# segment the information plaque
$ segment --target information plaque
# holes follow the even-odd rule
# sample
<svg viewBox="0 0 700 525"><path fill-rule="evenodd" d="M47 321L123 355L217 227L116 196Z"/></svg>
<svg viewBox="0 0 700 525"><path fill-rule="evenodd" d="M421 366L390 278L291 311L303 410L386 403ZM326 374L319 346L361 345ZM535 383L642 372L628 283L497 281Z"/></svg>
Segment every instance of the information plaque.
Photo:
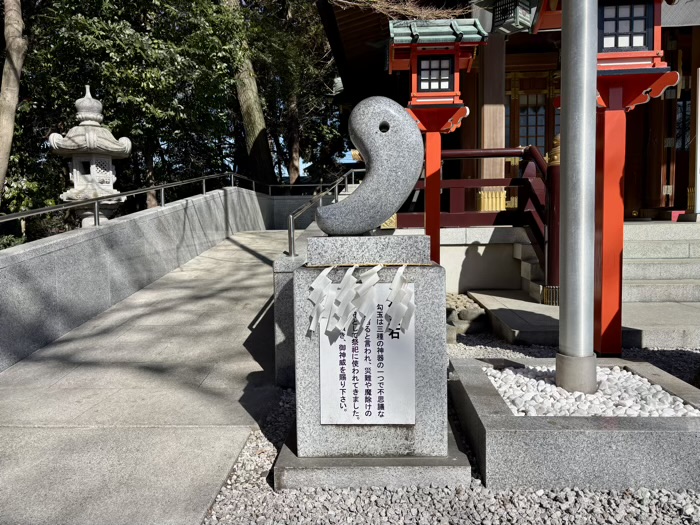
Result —
<svg viewBox="0 0 700 525"><path fill-rule="evenodd" d="M320 366L321 424L348 425L415 425L415 315L404 329L388 330L389 321L385 316L391 303L378 301L373 316L361 324L361 320L356 316L347 330L333 340L320 329ZM376 283L376 297L388 297L390 283ZM414 284L409 282L408 287L412 293ZM326 319L322 319L321 326L326 327Z"/></svg>

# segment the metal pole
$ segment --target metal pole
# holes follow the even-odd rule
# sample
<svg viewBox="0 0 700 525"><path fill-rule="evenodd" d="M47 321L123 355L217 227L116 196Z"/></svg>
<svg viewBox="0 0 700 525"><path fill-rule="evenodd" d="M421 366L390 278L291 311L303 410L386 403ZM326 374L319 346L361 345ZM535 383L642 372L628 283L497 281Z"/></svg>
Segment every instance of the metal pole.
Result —
<svg viewBox="0 0 700 525"><path fill-rule="evenodd" d="M100 226L99 213L99 201L95 201L94 206L94 225L96 226Z"/></svg>
<svg viewBox="0 0 700 525"><path fill-rule="evenodd" d="M567 1L562 10L562 107L561 152L560 293L560 323L559 348L556 361L556 383L566 390L590 393L597 391L595 355L593 351L595 212L596 107L597 54L598 40L597 27L599 6L597 1Z"/></svg>
<svg viewBox="0 0 700 525"><path fill-rule="evenodd" d="M206 179L203 179L202 182L202 193L205 194L206 192Z"/></svg>
<svg viewBox="0 0 700 525"><path fill-rule="evenodd" d="M696 98L693 110L695 111L695 158L694 211L695 214L700 214L700 68L698 68L696 72L696 78L695 87Z"/></svg>
<svg viewBox="0 0 700 525"><path fill-rule="evenodd" d="M338 202L339 192L338 188L339 184L336 184L334 187L334 198L336 203Z"/></svg>
<svg viewBox="0 0 700 525"><path fill-rule="evenodd" d="M256 190L256 186L255 181L252 181L252 189L255 193Z"/></svg>
<svg viewBox="0 0 700 525"><path fill-rule="evenodd" d="M165 205L165 189L163 188L161 188L160 193L161 207L164 207Z"/></svg>
<svg viewBox="0 0 700 525"><path fill-rule="evenodd" d="M288 219L288 244L289 248L288 252L290 257L296 257L295 248L295 240L294 235L295 237L294 216L289 214Z"/></svg>
<svg viewBox="0 0 700 525"><path fill-rule="evenodd" d="M230 186L233 187L234 179L232 172L229 177L230 182Z"/></svg>

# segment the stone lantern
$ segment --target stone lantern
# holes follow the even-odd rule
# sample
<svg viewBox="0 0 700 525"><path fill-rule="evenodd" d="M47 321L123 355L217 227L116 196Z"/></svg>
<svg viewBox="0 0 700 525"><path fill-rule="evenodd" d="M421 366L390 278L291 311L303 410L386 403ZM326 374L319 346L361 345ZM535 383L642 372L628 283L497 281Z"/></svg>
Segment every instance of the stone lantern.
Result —
<svg viewBox="0 0 700 525"><path fill-rule="evenodd" d="M126 158L130 154L132 145L130 139L123 137L117 141L107 127L101 125L103 119L101 102L93 98L87 85L85 96L77 100L75 104L79 125L71 128L65 137L55 132L49 136L49 142L53 152L64 157L70 157L70 177L74 187L60 195L61 200L68 202L119 194L113 187L116 177L113 160ZM124 196L100 201L100 220L106 221L114 212L119 203L125 201ZM83 227L92 226L95 218L93 205L89 205L84 208L78 208L82 221Z"/></svg>

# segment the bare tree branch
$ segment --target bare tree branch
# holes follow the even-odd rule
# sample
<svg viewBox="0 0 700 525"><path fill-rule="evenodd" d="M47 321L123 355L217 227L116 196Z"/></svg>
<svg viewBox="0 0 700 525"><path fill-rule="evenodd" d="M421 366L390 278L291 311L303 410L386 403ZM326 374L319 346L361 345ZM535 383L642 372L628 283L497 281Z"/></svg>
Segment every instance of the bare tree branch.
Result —
<svg viewBox="0 0 700 525"><path fill-rule="evenodd" d="M358 8L369 9L385 15L391 19L405 19L403 18L428 20L431 19L446 19L462 17L470 13L471 9L469 5L457 8L442 8L427 4L427 2L419 0L330 0L330 3L341 8Z"/></svg>

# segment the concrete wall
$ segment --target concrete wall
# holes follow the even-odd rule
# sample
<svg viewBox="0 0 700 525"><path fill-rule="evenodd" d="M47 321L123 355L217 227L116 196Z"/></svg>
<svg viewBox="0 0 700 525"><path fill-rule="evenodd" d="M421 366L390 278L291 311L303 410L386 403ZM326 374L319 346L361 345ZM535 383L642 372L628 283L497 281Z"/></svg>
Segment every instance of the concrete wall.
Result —
<svg viewBox="0 0 700 525"><path fill-rule="evenodd" d="M0 371L83 323L238 231L263 230L275 226L275 199L240 188L226 188L112 220L97 228L81 229L0 251Z"/></svg>
<svg viewBox="0 0 700 525"><path fill-rule="evenodd" d="M495 226L497 227L441 228L441 265L446 268L446 284L447 292L456 293L464 293L468 290L491 289L522 289L520 261L513 257L513 243L531 244L524 229L507 226ZM423 234L423 229L397 230L397 234Z"/></svg>
<svg viewBox="0 0 700 525"><path fill-rule="evenodd" d="M287 229L288 216L297 209L307 203L312 197L307 195L305 196L278 196L272 197L274 204L274 216L271 229ZM295 225L297 229L305 229L314 221L315 215L315 208L311 208L296 220ZM323 198L323 205L331 204L332 200L331 195Z"/></svg>

